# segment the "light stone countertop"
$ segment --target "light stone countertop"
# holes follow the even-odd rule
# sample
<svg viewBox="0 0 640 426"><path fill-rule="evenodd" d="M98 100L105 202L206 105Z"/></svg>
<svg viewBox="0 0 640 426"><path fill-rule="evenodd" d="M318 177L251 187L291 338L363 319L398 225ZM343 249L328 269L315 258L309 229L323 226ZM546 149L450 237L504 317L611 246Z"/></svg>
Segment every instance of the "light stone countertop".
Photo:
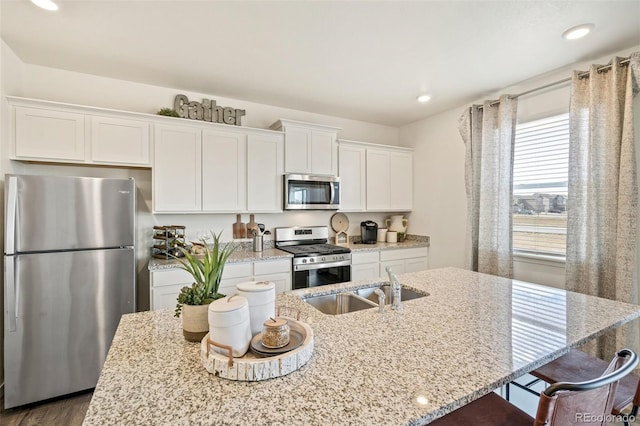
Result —
<svg viewBox="0 0 640 426"><path fill-rule="evenodd" d="M350 244L340 244L338 245L350 248L352 252L367 251L429 247L429 237L425 236L409 235L407 239L401 243L387 243L365 244L359 243L359 239L350 241ZM248 244L244 244L241 248L235 251L228 260L228 263L234 263L293 258L293 254L274 248L266 248L261 252L254 252ZM176 259L166 259L150 258L148 265L149 271L178 268L180 264Z"/></svg>
<svg viewBox="0 0 640 426"><path fill-rule="evenodd" d="M182 336L181 323L170 309L123 315L84 421L84 425L216 425L221 424L245 425L281 424L285 425L424 424L556 358L607 329L615 327L640 316L640 307L551 288L452 268L444 268L399 275L400 281L407 287L431 293L427 297L403 302L403 313L389 311L382 317L375 308L337 316L323 315L297 297L363 287L365 283L346 283L296 291L278 295L278 304L301 308L314 331L314 354L305 366L289 375L260 382L236 382L210 375L201 364L198 343L187 343ZM549 317L541 306L549 306L556 315ZM417 403L418 396L426 404Z"/></svg>

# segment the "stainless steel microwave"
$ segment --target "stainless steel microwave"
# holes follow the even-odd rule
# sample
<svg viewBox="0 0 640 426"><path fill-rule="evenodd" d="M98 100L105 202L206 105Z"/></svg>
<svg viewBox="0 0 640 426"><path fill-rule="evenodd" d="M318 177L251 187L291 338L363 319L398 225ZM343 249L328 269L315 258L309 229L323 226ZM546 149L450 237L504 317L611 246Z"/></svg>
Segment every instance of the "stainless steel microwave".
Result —
<svg viewBox="0 0 640 426"><path fill-rule="evenodd" d="M284 174L284 210L336 210L340 208L340 178L331 176L323 176L292 174Z"/></svg>

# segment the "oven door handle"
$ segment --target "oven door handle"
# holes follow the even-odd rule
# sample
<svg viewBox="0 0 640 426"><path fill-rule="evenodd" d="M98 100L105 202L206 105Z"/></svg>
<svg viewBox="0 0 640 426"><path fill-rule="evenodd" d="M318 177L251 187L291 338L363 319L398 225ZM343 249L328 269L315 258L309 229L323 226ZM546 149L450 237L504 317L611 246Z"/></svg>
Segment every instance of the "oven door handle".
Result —
<svg viewBox="0 0 640 426"><path fill-rule="evenodd" d="M328 268L335 267L347 266L351 266L351 260L346 260L338 262L318 263L314 263L302 264L293 265L294 271L299 271L312 270Z"/></svg>

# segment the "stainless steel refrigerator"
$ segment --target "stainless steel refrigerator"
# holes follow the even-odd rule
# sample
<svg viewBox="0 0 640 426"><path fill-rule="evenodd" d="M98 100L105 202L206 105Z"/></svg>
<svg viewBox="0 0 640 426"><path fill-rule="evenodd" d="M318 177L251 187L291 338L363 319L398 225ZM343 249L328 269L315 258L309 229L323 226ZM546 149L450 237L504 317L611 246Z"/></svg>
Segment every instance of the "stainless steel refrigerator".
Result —
<svg viewBox="0 0 640 426"><path fill-rule="evenodd" d="M95 387L121 315L135 310L135 184L133 179L114 179L20 175L5 175L4 335L4 351L5 409Z"/></svg>

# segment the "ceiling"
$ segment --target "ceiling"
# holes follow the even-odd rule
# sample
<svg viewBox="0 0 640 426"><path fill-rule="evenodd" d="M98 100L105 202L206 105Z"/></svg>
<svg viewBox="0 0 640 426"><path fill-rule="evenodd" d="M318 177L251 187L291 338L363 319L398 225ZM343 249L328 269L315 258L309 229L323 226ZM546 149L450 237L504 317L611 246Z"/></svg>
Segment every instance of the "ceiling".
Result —
<svg viewBox="0 0 640 426"><path fill-rule="evenodd" d="M591 59L640 44L640 1L355 1L307 1L287 2L265 1L139 1L57 0L60 10L48 13L25 0L1 0L0 5L0 36L24 62L190 91L395 126L399 126L469 102L532 77L575 62ZM595 23L595 30L584 39L570 42L560 37L563 30L581 23ZM432 94L432 100L424 105L415 101L421 92Z"/></svg>

